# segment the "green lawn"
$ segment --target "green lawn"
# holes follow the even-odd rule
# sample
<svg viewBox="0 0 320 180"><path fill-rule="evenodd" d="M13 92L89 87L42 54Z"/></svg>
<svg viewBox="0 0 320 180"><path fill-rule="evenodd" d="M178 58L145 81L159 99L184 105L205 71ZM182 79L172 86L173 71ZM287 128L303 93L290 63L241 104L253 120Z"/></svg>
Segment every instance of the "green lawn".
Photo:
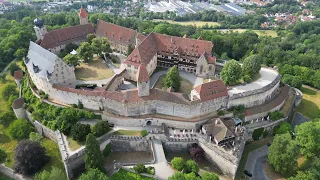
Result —
<svg viewBox="0 0 320 180"><path fill-rule="evenodd" d="M18 144L18 141L16 140L11 140L8 135L7 131L7 127L0 125L0 148L4 149L7 153L8 157L7 162L6 160L5 165L11 168L13 167L14 163L14 150Z"/></svg>
<svg viewBox="0 0 320 180"><path fill-rule="evenodd" d="M41 144L44 148L45 146L47 156L51 157L50 158L49 162L41 169L44 170L51 171L52 167L56 167L60 169L64 172L64 167L62 159L58 145L53 141L49 139L45 138L41 141Z"/></svg>
<svg viewBox="0 0 320 180"><path fill-rule="evenodd" d="M115 132L112 134L116 135L120 135L135 136L142 136L141 133L141 131L127 130L119 130Z"/></svg>
<svg viewBox="0 0 320 180"><path fill-rule="evenodd" d="M181 84L179 92L181 93L185 93L189 94L193 88L193 84L189 81L183 78L181 78ZM160 76L155 85L154 84L154 88L162 89L163 87L162 83L164 76Z"/></svg>
<svg viewBox="0 0 320 180"><path fill-rule="evenodd" d="M213 29L215 30L225 32L230 31L242 33L246 31L252 31L259 35L260 36L267 36L276 37L278 36L276 31L272 30L258 30L242 29ZM207 29L210 31L212 31L212 29Z"/></svg>
<svg viewBox="0 0 320 180"><path fill-rule="evenodd" d="M320 91L306 86L302 86L301 90L303 94L303 98L301 102L297 108L296 106L296 111L300 112L301 113L305 116L312 119L320 117Z"/></svg>
<svg viewBox="0 0 320 180"><path fill-rule="evenodd" d="M272 142L273 136L269 136L265 138L263 138L261 139L256 141L248 142L247 143L245 146L240 162L236 175L236 179L239 180L248 179L247 176L245 176L243 172L245 169L245 167L249 152L250 152L267 144Z"/></svg>
<svg viewBox="0 0 320 180"><path fill-rule="evenodd" d="M143 176L127 171L123 169L120 169L119 171L114 174L114 175L110 177L110 180L154 180L154 178L151 178Z"/></svg>
<svg viewBox="0 0 320 180"><path fill-rule="evenodd" d="M74 140L70 137L67 137L68 145L71 150L74 151L78 149L85 144L83 143L85 142L78 142Z"/></svg>

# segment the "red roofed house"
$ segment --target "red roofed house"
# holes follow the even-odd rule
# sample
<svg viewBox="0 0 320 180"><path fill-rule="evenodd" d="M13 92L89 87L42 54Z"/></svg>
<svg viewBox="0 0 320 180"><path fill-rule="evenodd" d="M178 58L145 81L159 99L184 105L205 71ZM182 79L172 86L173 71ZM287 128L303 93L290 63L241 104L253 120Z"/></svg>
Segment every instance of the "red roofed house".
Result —
<svg viewBox="0 0 320 180"><path fill-rule="evenodd" d="M171 36L155 33L149 33L143 40L133 51L128 57L124 63L127 70L126 78L137 82L136 75L137 71L140 64L144 64L149 74L151 74L157 66L162 67L168 68L176 66L181 70L188 72L193 73L198 76L207 77L214 76L215 68L215 63L216 59L215 56L212 56L212 50L213 46L212 42L203 40L186 38L187 37L177 37Z"/></svg>
<svg viewBox="0 0 320 180"><path fill-rule="evenodd" d="M110 46L112 50L117 51L123 54L127 54L129 47L134 48L137 43L138 45L139 38L143 39L143 35L138 36L138 32L135 30L127 28L110 23L99 20L97 25L96 34L97 37L106 37L110 43Z"/></svg>
<svg viewBox="0 0 320 180"><path fill-rule="evenodd" d="M224 83L220 80L214 80L207 83L202 84L194 88L191 92L191 99L192 101L195 100L207 101L216 99L224 96L228 96L227 88L226 87Z"/></svg>

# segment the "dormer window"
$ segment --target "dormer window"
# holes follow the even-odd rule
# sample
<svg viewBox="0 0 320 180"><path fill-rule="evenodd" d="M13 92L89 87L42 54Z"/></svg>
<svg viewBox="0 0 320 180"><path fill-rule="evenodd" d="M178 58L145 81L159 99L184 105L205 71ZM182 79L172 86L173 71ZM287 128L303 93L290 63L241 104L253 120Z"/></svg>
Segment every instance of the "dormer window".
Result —
<svg viewBox="0 0 320 180"><path fill-rule="evenodd" d="M30 59L26 56L24 58L25 63L27 64L28 63Z"/></svg>
<svg viewBox="0 0 320 180"><path fill-rule="evenodd" d="M33 69L35 73L38 73L40 71L39 67L33 64Z"/></svg>

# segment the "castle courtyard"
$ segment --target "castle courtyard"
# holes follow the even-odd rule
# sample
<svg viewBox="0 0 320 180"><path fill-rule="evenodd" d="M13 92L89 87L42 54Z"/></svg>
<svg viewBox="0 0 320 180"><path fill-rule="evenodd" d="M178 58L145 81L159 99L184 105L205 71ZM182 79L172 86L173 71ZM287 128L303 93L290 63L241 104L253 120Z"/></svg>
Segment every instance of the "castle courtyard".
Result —
<svg viewBox="0 0 320 180"><path fill-rule="evenodd" d="M75 68L75 75L77 80L82 80L86 81L99 80L106 79L112 77L114 74L112 70L108 68L108 67L103 59L98 57L94 57L93 60L92 60L87 63L84 62L80 63L80 65Z"/></svg>

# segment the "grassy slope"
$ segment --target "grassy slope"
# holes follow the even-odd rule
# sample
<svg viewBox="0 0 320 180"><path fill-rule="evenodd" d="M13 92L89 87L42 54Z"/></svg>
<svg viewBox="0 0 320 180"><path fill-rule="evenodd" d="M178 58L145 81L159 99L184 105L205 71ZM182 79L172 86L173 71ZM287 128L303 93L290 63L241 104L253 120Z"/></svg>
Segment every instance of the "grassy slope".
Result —
<svg viewBox="0 0 320 180"><path fill-rule="evenodd" d="M119 130L115 132L112 134L116 135L120 135L135 136L141 136L141 131L127 130Z"/></svg>
<svg viewBox="0 0 320 180"><path fill-rule="evenodd" d="M300 112L301 113L309 118L313 119L316 118L320 118L320 91L306 86L305 86L301 88L301 90L303 94L303 98L301 102L297 108L296 106L296 111Z"/></svg>
<svg viewBox="0 0 320 180"><path fill-rule="evenodd" d="M68 145L71 150L74 151L78 149L85 144L83 143L85 142L78 142L72 139L72 137L67 137Z"/></svg>
<svg viewBox="0 0 320 180"><path fill-rule="evenodd" d="M207 26L220 26L220 23L216 22L204 21L187 21L181 22L169 20L165 20L157 19L152 21L157 22L167 22L171 24L176 24L183 25L187 26L188 25L194 26L201 27L207 24L209 25Z"/></svg>

